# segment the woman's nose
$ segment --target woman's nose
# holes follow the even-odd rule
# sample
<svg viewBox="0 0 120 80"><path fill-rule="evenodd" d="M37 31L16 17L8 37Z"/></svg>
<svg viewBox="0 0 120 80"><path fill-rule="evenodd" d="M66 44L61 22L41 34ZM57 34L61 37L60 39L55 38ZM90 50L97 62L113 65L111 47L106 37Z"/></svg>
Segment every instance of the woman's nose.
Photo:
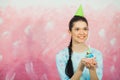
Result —
<svg viewBox="0 0 120 80"><path fill-rule="evenodd" d="M84 34L84 32L85 31L81 30L80 29L79 34Z"/></svg>

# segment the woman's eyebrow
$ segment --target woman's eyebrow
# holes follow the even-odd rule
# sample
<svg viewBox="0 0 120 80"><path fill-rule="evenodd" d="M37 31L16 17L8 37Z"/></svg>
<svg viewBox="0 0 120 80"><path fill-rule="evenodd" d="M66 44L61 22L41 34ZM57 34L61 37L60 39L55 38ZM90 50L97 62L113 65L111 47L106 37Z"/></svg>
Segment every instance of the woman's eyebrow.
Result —
<svg viewBox="0 0 120 80"><path fill-rule="evenodd" d="M78 28L83 29L81 28L85 29L83 28L89 28L86 26L84 27L80 28L82 27L72 27L74 28Z"/></svg>

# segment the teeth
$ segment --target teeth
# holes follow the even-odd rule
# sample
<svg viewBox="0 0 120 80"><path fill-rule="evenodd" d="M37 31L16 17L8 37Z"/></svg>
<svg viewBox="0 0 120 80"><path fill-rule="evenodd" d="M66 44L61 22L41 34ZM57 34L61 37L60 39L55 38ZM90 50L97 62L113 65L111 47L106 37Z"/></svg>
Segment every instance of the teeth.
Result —
<svg viewBox="0 0 120 80"><path fill-rule="evenodd" d="M80 37L78 38L84 38L84 36Z"/></svg>

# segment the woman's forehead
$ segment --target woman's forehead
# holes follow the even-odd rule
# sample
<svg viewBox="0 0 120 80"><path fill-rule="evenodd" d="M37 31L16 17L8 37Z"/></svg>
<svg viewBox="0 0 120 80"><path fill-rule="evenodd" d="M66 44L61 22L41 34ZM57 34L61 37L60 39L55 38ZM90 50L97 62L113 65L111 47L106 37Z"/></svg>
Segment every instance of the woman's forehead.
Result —
<svg viewBox="0 0 120 80"><path fill-rule="evenodd" d="M76 28L83 28L88 27L86 23L87 22L81 21L76 21L78 22L74 22L73 27Z"/></svg>

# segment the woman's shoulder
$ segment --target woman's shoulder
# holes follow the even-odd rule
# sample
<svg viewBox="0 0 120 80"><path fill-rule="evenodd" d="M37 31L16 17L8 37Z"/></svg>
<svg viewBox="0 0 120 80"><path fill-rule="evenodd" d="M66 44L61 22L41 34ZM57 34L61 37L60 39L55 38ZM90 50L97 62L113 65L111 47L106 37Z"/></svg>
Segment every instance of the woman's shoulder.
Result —
<svg viewBox="0 0 120 80"><path fill-rule="evenodd" d="M68 57L69 55L68 51L68 47L65 48L59 51L56 55L56 57Z"/></svg>

